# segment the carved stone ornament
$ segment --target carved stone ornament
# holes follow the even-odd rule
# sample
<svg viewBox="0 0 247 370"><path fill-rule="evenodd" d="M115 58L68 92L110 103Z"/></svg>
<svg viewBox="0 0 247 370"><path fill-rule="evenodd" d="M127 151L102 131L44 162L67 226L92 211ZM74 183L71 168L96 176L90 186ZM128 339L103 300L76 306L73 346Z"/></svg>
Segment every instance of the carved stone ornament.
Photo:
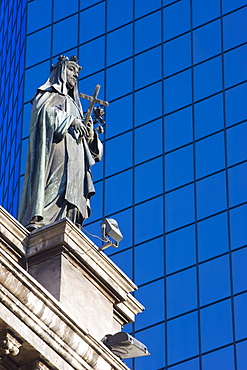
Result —
<svg viewBox="0 0 247 370"><path fill-rule="evenodd" d="M19 351L19 349L21 346L22 345L20 341L12 334L8 331L2 331L0 334L0 358L5 355L10 355L14 356L18 355Z"/></svg>

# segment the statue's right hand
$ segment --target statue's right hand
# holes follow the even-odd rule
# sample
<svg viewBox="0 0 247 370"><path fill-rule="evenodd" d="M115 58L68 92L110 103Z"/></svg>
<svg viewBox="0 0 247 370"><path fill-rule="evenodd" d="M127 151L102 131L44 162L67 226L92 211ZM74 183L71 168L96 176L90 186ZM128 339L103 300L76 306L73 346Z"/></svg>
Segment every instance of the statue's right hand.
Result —
<svg viewBox="0 0 247 370"><path fill-rule="evenodd" d="M75 118L71 125L73 128L74 126L75 131L81 135L81 136L85 136L87 131L85 126L81 120L82 119L76 118Z"/></svg>

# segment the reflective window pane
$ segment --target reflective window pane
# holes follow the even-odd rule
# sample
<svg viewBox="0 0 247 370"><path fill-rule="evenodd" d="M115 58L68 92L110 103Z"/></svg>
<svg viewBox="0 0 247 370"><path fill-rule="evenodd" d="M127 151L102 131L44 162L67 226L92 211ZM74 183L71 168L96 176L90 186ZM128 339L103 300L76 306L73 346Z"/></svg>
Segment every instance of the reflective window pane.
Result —
<svg viewBox="0 0 247 370"><path fill-rule="evenodd" d="M93 5L98 2L100 1L97 0L82 0L78 1L80 2L80 9L84 9Z"/></svg>
<svg viewBox="0 0 247 370"><path fill-rule="evenodd" d="M197 358L192 360L191 360L172 367L173 370L199 370L200 368L199 359Z"/></svg>
<svg viewBox="0 0 247 370"><path fill-rule="evenodd" d="M161 43L161 13L162 12L158 11L135 22L135 52L138 53L160 43ZM152 32L149 31L152 30Z"/></svg>
<svg viewBox="0 0 247 370"><path fill-rule="evenodd" d="M141 313L143 314L136 316L135 329L140 329L156 323L162 321L163 317L164 309L164 279L146 285L139 288L135 295L135 297L145 306L149 308Z"/></svg>
<svg viewBox="0 0 247 370"><path fill-rule="evenodd" d="M135 163L139 163L149 159L150 158L157 156L162 154L162 120L158 120L150 123L146 125L140 127L135 130L135 135L134 137L135 143L134 147L135 151Z"/></svg>
<svg viewBox="0 0 247 370"><path fill-rule="evenodd" d="M98 72L100 73L95 73L94 75L84 78L81 80L79 80L79 91L85 93L89 95L92 95L95 88L96 84L100 84L101 85L101 89L98 97L105 100L105 97L103 96L104 88L104 73L102 72ZM88 106L89 106L89 102L85 99L81 99L81 101L84 111L86 111ZM81 71L83 77L83 70L82 72ZM81 74L79 77L80 78Z"/></svg>
<svg viewBox="0 0 247 370"><path fill-rule="evenodd" d="M197 201L198 219L203 218L215 213L222 211L226 208L226 182L225 173L224 172L211 176L203 180L197 181Z"/></svg>
<svg viewBox="0 0 247 370"><path fill-rule="evenodd" d="M122 98L110 103L110 107L106 109L106 113L105 118L107 125L105 128L106 137L109 138L124 132L132 128L133 106L133 98L132 94ZM120 119L124 113L124 119Z"/></svg>
<svg viewBox="0 0 247 370"><path fill-rule="evenodd" d="M131 167L132 163L132 147L133 149L132 140L132 133L127 133L118 137L113 140L110 140L105 143L106 168L106 175L108 176L123 170L129 167Z"/></svg>
<svg viewBox="0 0 247 370"><path fill-rule="evenodd" d="M108 9L107 16L107 24L108 30L110 30L131 21L133 18L133 0L118 1L112 0L108 0L107 5L108 3L107 11ZM101 16L102 18L102 13Z"/></svg>
<svg viewBox="0 0 247 370"><path fill-rule="evenodd" d="M162 115L162 83L156 83L149 87L143 89L135 93L135 127L149 121L157 118Z"/></svg>
<svg viewBox="0 0 247 370"><path fill-rule="evenodd" d="M243 206L238 207L230 211L230 223L231 239L231 243L232 249L234 249L243 246L247 244L247 230L246 226L247 212L247 205L243 205Z"/></svg>
<svg viewBox="0 0 247 370"><path fill-rule="evenodd" d="M230 295L230 289L229 256L223 256L202 264L199 267L200 296L200 303L202 306L208 304L226 297Z"/></svg>
<svg viewBox="0 0 247 370"><path fill-rule="evenodd" d="M231 343L233 339L232 336L232 315L231 304L230 300L226 300L207 307L201 310L201 329L202 351L205 352L220 347L227 344Z"/></svg>
<svg viewBox="0 0 247 370"><path fill-rule="evenodd" d="M219 133L202 140L198 141L196 144L196 174L197 178L203 177L212 173L220 170L225 167L225 154L224 137L224 133Z"/></svg>
<svg viewBox="0 0 247 370"><path fill-rule="evenodd" d="M234 359L234 352L233 345L229 347L225 348L208 354L203 356L202 359L202 369L205 370L213 369L215 368L220 369L235 370Z"/></svg>
<svg viewBox="0 0 247 370"><path fill-rule="evenodd" d="M110 257L113 262L130 278L133 279L132 272L132 250L130 249L122 251L119 251L121 252L115 254Z"/></svg>
<svg viewBox="0 0 247 370"><path fill-rule="evenodd" d="M50 63L51 62L47 61L27 70L26 69L25 78L25 83L24 98L26 102L29 102L35 94L38 87L44 84L47 79L48 79L50 72ZM28 124L29 124L31 116L29 116Z"/></svg>
<svg viewBox="0 0 247 370"><path fill-rule="evenodd" d="M184 1L179 1L175 2L171 6L164 8L164 39L167 40L172 38L183 33L190 30L190 0L182 0ZM176 20L174 23L174 19Z"/></svg>
<svg viewBox="0 0 247 370"><path fill-rule="evenodd" d="M82 45L79 49L79 62L83 69L80 74L80 75L85 76L90 75L88 74L94 73L104 68L105 58L104 54L105 50L105 36L98 38L97 39ZM97 57L95 57L94 53L92 53L93 49L97 51Z"/></svg>
<svg viewBox="0 0 247 370"><path fill-rule="evenodd" d="M195 105L195 131L196 139L198 139L217 131L223 129L224 125L223 97L222 93L209 98L204 100L196 104Z"/></svg>
<svg viewBox="0 0 247 370"><path fill-rule="evenodd" d="M74 0L69 2L69 4L66 2L59 0L54 0L54 20L56 21L62 18L65 18L72 14L77 12L78 10L78 0ZM45 1L42 2L43 4L47 1L43 2Z"/></svg>
<svg viewBox="0 0 247 370"><path fill-rule="evenodd" d="M134 238L136 243L140 243L159 235L163 234L164 225L163 216L163 197L159 197L144 203L135 207L135 234ZM143 225L149 225L147 227ZM152 217L149 216L152 215Z"/></svg>
<svg viewBox="0 0 247 370"><path fill-rule="evenodd" d="M239 162L243 161L247 159L247 148L246 144L247 130L247 122L245 122L241 124L227 130L227 138L228 160L228 164L231 165L237 164Z"/></svg>
<svg viewBox="0 0 247 370"><path fill-rule="evenodd" d="M240 340L246 338L247 328L247 319L246 315L247 305L247 293L245 293L234 297L234 306L236 334L236 340Z"/></svg>
<svg viewBox="0 0 247 370"><path fill-rule="evenodd" d="M171 273L189 266L195 264L196 260L195 234L195 229L194 225L192 225L168 234L166 236L166 270L167 274Z"/></svg>
<svg viewBox="0 0 247 370"><path fill-rule="evenodd" d="M194 172L193 163L194 163L193 156L193 147L194 146L190 145L175 151L165 156L165 187L167 192L172 189L193 181L194 176Z"/></svg>
<svg viewBox="0 0 247 370"><path fill-rule="evenodd" d="M26 61L27 67L40 62L46 59L50 56L51 34L51 28L49 27L50 28L46 28L27 37L26 52ZM37 45L39 45L38 49ZM35 53L33 52L35 49Z"/></svg>
<svg viewBox="0 0 247 370"><path fill-rule="evenodd" d="M187 358L194 356L198 353L198 322L197 311L172 320L167 323L168 337L168 363L170 364L181 361Z"/></svg>
<svg viewBox="0 0 247 370"><path fill-rule="evenodd" d="M54 25L53 34L53 54L62 54L68 49L76 47L78 42L78 16L76 15L57 23Z"/></svg>
<svg viewBox="0 0 247 370"><path fill-rule="evenodd" d="M165 134L164 132L165 138L165 151L169 151L178 147L186 144L192 141L192 112L191 107L188 107L165 117Z"/></svg>
<svg viewBox="0 0 247 370"><path fill-rule="evenodd" d="M126 61L121 63L108 69L107 72L107 90L106 92L107 100L117 99L116 98L129 93L132 91L132 83L133 67L132 60L128 60Z"/></svg>
<svg viewBox="0 0 247 370"><path fill-rule="evenodd" d="M165 112L168 113L185 106L191 103L192 97L192 87L191 74L191 70L187 70L189 71L182 72L174 76L169 78L164 81L164 102Z"/></svg>
<svg viewBox="0 0 247 370"><path fill-rule="evenodd" d="M194 0L192 1L193 21L193 26L196 27L211 20L220 16L220 0Z"/></svg>
<svg viewBox="0 0 247 370"><path fill-rule="evenodd" d="M196 271L195 267L181 272L177 273L166 278L167 286L167 312L168 318L179 315L186 312L197 308L197 294ZM176 294L173 293L176 292Z"/></svg>
<svg viewBox="0 0 247 370"><path fill-rule="evenodd" d="M162 167L163 163L162 158L157 158L157 159L150 161L136 167L135 168L135 182L134 186L135 196L135 203L140 202L157 195L162 194L163 190L163 186Z"/></svg>
<svg viewBox="0 0 247 370"><path fill-rule="evenodd" d="M105 32L105 3L101 3L99 4L94 6L80 13L80 35L79 42L82 43L90 40L97 36L97 37L101 35Z"/></svg>
<svg viewBox="0 0 247 370"><path fill-rule="evenodd" d="M246 7L244 8L239 10L233 13L228 15L223 18L224 45L224 49L227 50L242 43L246 42L246 37L245 37L247 30L247 25L246 21L247 13L247 9Z"/></svg>
<svg viewBox="0 0 247 370"><path fill-rule="evenodd" d="M185 225L190 223L194 221L194 189L193 185L189 185L180 189L167 194L166 197L166 230L169 231Z"/></svg>
<svg viewBox="0 0 247 370"><path fill-rule="evenodd" d="M247 79L247 72L246 68L247 58L247 45L243 45L245 46L239 47L229 52L225 53L224 61L225 65L224 67L225 77L225 84L226 88L230 87L243 81Z"/></svg>
<svg viewBox="0 0 247 370"><path fill-rule="evenodd" d="M228 226L227 213L225 212L223 213L209 218L198 223L198 246L199 262L216 256L228 252Z"/></svg>
<svg viewBox="0 0 247 370"><path fill-rule="evenodd" d="M50 0L45 1L41 0L37 0L28 3L27 27L27 32L29 33L33 32L50 24L52 19L52 1Z"/></svg>
<svg viewBox="0 0 247 370"><path fill-rule="evenodd" d="M193 34L194 60L194 63L198 63L203 61L216 55L221 53L221 24L219 20L208 24L202 27L195 30ZM212 8L215 9L215 7Z"/></svg>
<svg viewBox="0 0 247 370"><path fill-rule="evenodd" d="M247 248L245 248L240 250L232 252L232 260L233 280L233 285L234 293L239 293L245 290L246 290L247 284L247 268L246 270L247 262Z"/></svg>
<svg viewBox="0 0 247 370"><path fill-rule="evenodd" d="M246 361L247 345L247 340L244 341L239 343L238 343L236 347L237 351L237 362L238 370L245 370L246 365Z"/></svg>
<svg viewBox="0 0 247 370"><path fill-rule="evenodd" d="M226 92L226 115L227 125L229 126L235 123L239 122L243 120L246 120L247 114L246 96L247 94L247 83L244 83L244 84L228 90Z"/></svg>
<svg viewBox="0 0 247 370"><path fill-rule="evenodd" d="M161 66L162 62L161 47L157 47L146 52L135 57L135 88L137 89L145 86L157 81L161 79ZM147 66L153 66L148 68Z"/></svg>
<svg viewBox="0 0 247 370"><path fill-rule="evenodd" d="M132 56L133 42L133 26L132 24L121 28L115 31L108 34L107 37L107 65L110 65L118 62L124 59Z"/></svg>
<svg viewBox="0 0 247 370"><path fill-rule="evenodd" d="M134 258L135 278L135 283L138 285L146 283L149 281L162 277L164 273L164 242L163 238L158 238L156 239L138 246L134 249L135 260Z"/></svg>
<svg viewBox="0 0 247 370"><path fill-rule="evenodd" d="M247 163L243 163L243 164L230 168L228 174L229 172L229 190L230 206L234 206L246 201L247 197L246 177L247 173Z"/></svg>
<svg viewBox="0 0 247 370"><path fill-rule="evenodd" d="M191 37L190 32L164 44L164 73L165 77L182 70L190 67L191 63Z"/></svg>
<svg viewBox="0 0 247 370"><path fill-rule="evenodd" d="M223 12L226 13L227 13L240 7L246 5L246 0L236 0L233 2L230 0L223 0Z"/></svg>
<svg viewBox="0 0 247 370"><path fill-rule="evenodd" d="M115 176L108 178L105 183L105 210L106 214L110 214L122 209L129 207L132 203L132 169L121 173ZM123 188L122 184L126 184Z"/></svg>
<svg viewBox="0 0 247 370"><path fill-rule="evenodd" d="M199 100L216 93L222 89L222 62L221 57L217 57L213 59L206 62L195 67L195 72L194 76L195 80L195 100Z"/></svg>
<svg viewBox="0 0 247 370"><path fill-rule="evenodd" d="M148 356L139 357L134 359L135 369L143 369L154 370L165 367L165 329L164 324L160 324L135 334L135 338L145 344L152 355ZM158 337L159 345L157 345L157 341L153 339Z"/></svg>
<svg viewBox="0 0 247 370"><path fill-rule="evenodd" d="M142 0L135 0L135 18L140 17L148 13L156 10L160 8L161 6L161 0L144 1Z"/></svg>

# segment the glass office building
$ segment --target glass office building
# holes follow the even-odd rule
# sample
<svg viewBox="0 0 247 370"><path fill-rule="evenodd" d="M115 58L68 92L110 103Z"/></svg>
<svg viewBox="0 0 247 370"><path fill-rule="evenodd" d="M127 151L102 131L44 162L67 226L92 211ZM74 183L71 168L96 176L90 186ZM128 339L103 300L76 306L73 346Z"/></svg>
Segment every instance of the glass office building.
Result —
<svg viewBox="0 0 247 370"><path fill-rule="evenodd" d="M101 84L100 98L110 102L106 115L107 126L101 138L104 143L105 153L103 160L92 168L97 193L92 202L92 216L85 225L85 231L100 235L100 223L103 217L111 217L117 220L124 237L118 249L106 249L107 253L140 288L134 295L147 309L136 317L136 322L123 329L147 345L152 355L125 361L132 370L219 370L245 370L247 361L247 146L247 0L241 0L60 0L6 1L1 2L1 123L0 132L1 142L0 202L5 208L16 216L19 192L23 182L31 106L29 102L38 87L46 81L52 64L60 54L77 55L83 68L80 76L79 87L81 92L91 95L96 84ZM87 101L82 105L87 109Z"/></svg>
<svg viewBox="0 0 247 370"><path fill-rule="evenodd" d="M1 74L0 81L0 119L1 123L0 128L0 203L13 214L16 215L18 207L19 193L19 182L21 154L22 126L23 95L24 89L25 48L26 28L26 1L20 0L11 1L7 0L2 0L0 3L0 67Z"/></svg>

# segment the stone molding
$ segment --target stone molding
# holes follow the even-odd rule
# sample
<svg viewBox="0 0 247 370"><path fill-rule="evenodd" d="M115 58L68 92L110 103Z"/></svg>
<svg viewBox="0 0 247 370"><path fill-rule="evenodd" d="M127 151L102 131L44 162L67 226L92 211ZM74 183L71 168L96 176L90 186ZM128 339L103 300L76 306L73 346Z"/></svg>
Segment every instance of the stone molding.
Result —
<svg viewBox="0 0 247 370"><path fill-rule="evenodd" d="M44 362L38 359L38 360L33 361L19 367L18 370L52 370L51 368L46 366Z"/></svg>
<svg viewBox="0 0 247 370"><path fill-rule="evenodd" d="M26 249L28 241L29 231L22 225L0 205L0 243L1 247L7 251L17 261L24 257L26 253Z"/></svg>

